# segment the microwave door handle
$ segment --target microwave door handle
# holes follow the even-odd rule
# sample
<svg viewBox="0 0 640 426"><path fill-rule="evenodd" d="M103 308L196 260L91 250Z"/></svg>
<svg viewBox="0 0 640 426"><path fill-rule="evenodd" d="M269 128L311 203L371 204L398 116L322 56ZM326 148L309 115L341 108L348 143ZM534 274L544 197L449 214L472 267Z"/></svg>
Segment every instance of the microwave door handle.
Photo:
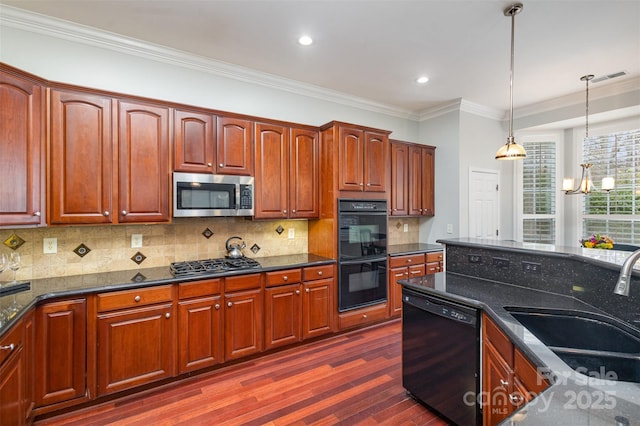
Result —
<svg viewBox="0 0 640 426"><path fill-rule="evenodd" d="M240 202L241 186L240 184L236 184L235 187L235 206L234 206L236 211L239 210L240 206Z"/></svg>

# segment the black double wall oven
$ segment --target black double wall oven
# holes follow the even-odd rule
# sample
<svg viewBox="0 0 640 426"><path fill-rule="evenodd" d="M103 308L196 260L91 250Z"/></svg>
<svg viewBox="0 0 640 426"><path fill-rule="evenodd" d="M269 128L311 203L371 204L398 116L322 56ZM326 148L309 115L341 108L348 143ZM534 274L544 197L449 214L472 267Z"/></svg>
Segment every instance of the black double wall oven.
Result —
<svg viewBox="0 0 640 426"><path fill-rule="evenodd" d="M387 200L366 200L340 199L338 210L338 257L339 283L338 308L340 312L387 301Z"/></svg>

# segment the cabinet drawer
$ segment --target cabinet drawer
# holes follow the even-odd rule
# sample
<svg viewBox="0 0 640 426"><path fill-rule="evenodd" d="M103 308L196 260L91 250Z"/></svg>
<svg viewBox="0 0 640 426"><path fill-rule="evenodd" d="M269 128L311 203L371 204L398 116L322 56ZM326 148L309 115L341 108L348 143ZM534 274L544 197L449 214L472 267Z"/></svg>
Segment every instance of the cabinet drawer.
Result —
<svg viewBox="0 0 640 426"><path fill-rule="evenodd" d="M23 329L22 322L20 321L13 326L11 330L0 339L0 365L11 355L19 349L23 344Z"/></svg>
<svg viewBox="0 0 640 426"><path fill-rule="evenodd" d="M339 314L339 327L341 330L371 323L383 320L388 317L388 306L387 303L376 305L370 307L359 309L344 313Z"/></svg>
<svg viewBox="0 0 640 426"><path fill-rule="evenodd" d="M333 277L334 273L334 265L323 265L321 266L307 267L303 269L303 281L309 281L318 279L327 278Z"/></svg>
<svg viewBox="0 0 640 426"><path fill-rule="evenodd" d="M266 286L268 287L282 285L286 284L299 283L301 279L302 274L301 269L293 269L289 270L285 270L281 271L269 272L265 273L266 281Z"/></svg>
<svg viewBox="0 0 640 426"><path fill-rule="evenodd" d="M483 316L483 337L490 342L510 367L514 366L513 353L513 345L510 340L485 313Z"/></svg>
<svg viewBox="0 0 640 426"><path fill-rule="evenodd" d="M421 265L414 265L409 267L408 270L409 278L426 275L425 274L426 270L426 268L424 264L419 264Z"/></svg>
<svg viewBox="0 0 640 426"><path fill-rule="evenodd" d="M169 285L154 287L129 290L100 294L97 296L98 304L98 312L141 306L164 302L172 301L172 286Z"/></svg>
<svg viewBox="0 0 640 426"><path fill-rule="evenodd" d="M421 264L425 263L425 254L414 254L416 255L411 255L390 257L389 263L389 267L392 268L398 267L409 266L415 264Z"/></svg>
<svg viewBox="0 0 640 426"><path fill-rule="evenodd" d="M516 375L525 387L527 391L537 394L541 392L549 386L549 382L537 371L539 371L527 358L520 350L516 349L514 359L514 370Z"/></svg>
<svg viewBox="0 0 640 426"><path fill-rule="evenodd" d="M432 262L426 264L426 273L429 274L434 274L438 272L441 272L441 264L438 262Z"/></svg>
<svg viewBox="0 0 640 426"><path fill-rule="evenodd" d="M184 299L198 297L208 296L220 293L222 288L222 278L193 282L179 284L178 291L179 299Z"/></svg>
<svg viewBox="0 0 640 426"><path fill-rule="evenodd" d="M225 278L225 285L224 283L225 292L230 292L258 288L261 286L261 274L250 274L248 275L244 275L228 277Z"/></svg>
<svg viewBox="0 0 640 426"><path fill-rule="evenodd" d="M443 261L443 253L441 252L434 252L430 253L427 253L426 256L426 262L439 262Z"/></svg>

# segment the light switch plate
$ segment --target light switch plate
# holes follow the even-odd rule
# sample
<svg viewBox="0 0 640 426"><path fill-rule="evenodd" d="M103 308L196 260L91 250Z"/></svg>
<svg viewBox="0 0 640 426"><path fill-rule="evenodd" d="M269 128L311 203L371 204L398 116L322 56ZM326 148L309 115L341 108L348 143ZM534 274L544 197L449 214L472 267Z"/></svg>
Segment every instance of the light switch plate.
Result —
<svg viewBox="0 0 640 426"><path fill-rule="evenodd" d="M46 254L53 254L57 253L57 238L44 238L43 241L43 253Z"/></svg>
<svg viewBox="0 0 640 426"><path fill-rule="evenodd" d="M403 227L403 232L406 232L404 233L408 232L409 228L408 224L404 224Z"/></svg>
<svg viewBox="0 0 640 426"><path fill-rule="evenodd" d="M131 248L141 248L143 245L143 238L142 234L132 234L131 237Z"/></svg>
<svg viewBox="0 0 640 426"><path fill-rule="evenodd" d="M290 228L289 230L288 228L288 238L290 239L294 239L295 237L295 230L294 228Z"/></svg>

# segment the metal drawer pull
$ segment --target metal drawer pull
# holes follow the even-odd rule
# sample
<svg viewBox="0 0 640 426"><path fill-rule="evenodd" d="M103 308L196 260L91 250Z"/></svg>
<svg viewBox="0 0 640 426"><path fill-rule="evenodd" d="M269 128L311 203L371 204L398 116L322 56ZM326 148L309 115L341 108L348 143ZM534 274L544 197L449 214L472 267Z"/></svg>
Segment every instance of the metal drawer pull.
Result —
<svg viewBox="0 0 640 426"><path fill-rule="evenodd" d="M307 287L305 291L308 293L310 293L310 289L308 288Z"/></svg>
<svg viewBox="0 0 640 426"><path fill-rule="evenodd" d="M500 383L501 385L506 387L507 386L509 385L509 382L502 379L500 379Z"/></svg>
<svg viewBox="0 0 640 426"><path fill-rule="evenodd" d="M514 404L517 405L521 404L524 400L524 398L522 395L518 394L510 394L509 397L510 401Z"/></svg>
<svg viewBox="0 0 640 426"><path fill-rule="evenodd" d="M0 346L0 350L6 350L13 351L15 349L15 345L16 344L12 343L11 344L3 346Z"/></svg>
<svg viewBox="0 0 640 426"><path fill-rule="evenodd" d="M216 310L219 310L220 308L220 304L215 304L215 306L214 306Z"/></svg>
<svg viewBox="0 0 640 426"><path fill-rule="evenodd" d="M165 315L165 316L168 320L171 316L171 315L168 311Z"/></svg>
<svg viewBox="0 0 640 426"><path fill-rule="evenodd" d="M41 212L39 211L35 211L33 215L37 217L41 216Z"/></svg>
<svg viewBox="0 0 640 426"><path fill-rule="evenodd" d="M365 314L363 314L362 318L365 319L367 319L367 315Z"/></svg>
<svg viewBox="0 0 640 426"><path fill-rule="evenodd" d="M301 294L300 290L296 290L295 293L296 295L300 295Z"/></svg>
<svg viewBox="0 0 640 426"><path fill-rule="evenodd" d="M141 298L139 295L137 295L134 297L134 301L136 302L140 302Z"/></svg>
<svg viewBox="0 0 640 426"><path fill-rule="evenodd" d="M323 272L322 271L318 271L318 275L321 276L323 275Z"/></svg>
<svg viewBox="0 0 640 426"><path fill-rule="evenodd" d="M111 214L110 213L109 211L104 211L103 215L107 217Z"/></svg>
<svg viewBox="0 0 640 426"><path fill-rule="evenodd" d="M227 305L229 308L233 306L233 303L232 302L228 302Z"/></svg>
<svg viewBox="0 0 640 426"><path fill-rule="evenodd" d="M129 213L125 210L122 210L121 213L124 217L125 216Z"/></svg>
<svg viewBox="0 0 640 426"><path fill-rule="evenodd" d="M283 276L283 281L288 281L288 276Z"/></svg>

